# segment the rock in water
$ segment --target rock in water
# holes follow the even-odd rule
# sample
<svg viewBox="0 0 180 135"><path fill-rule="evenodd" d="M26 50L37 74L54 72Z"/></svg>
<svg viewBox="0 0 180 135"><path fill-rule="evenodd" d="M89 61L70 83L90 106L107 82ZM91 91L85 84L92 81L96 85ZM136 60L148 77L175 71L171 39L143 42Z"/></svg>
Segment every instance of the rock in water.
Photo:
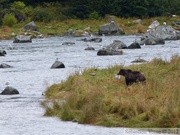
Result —
<svg viewBox="0 0 180 135"><path fill-rule="evenodd" d="M0 56L5 56L7 54L5 50L0 50Z"/></svg>
<svg viewBox="0 0 180 135"><path fill-rule="evenodd" d="M3 63L2 63L1 65L0 63L0 68L11 68L14 67L7 64Z"/></svg>
<svg viewBox="0 0 180 135"><path fill-rule="evenodd" d="M122 55L123 53L123 51L121 50L107 49L100 49L97 53L98 56L111 55Z"/></svg>
<svg viewBox="0 0 180 135"><path fill-rule="evenodd" d="M52 68L65 68L65 65L61 62L57 60L56 60L51 67Z"/></svg>
<svg viewBox="0 0 180 135"><path fill-rule="evenodd" d="M19 94L18 90L12 87L7 86L1 93L1 95L10 95Z"/></svg>
<svg viewBox="0 0 180 135"><path fill-rule="evenodd" d="M140 49L141 47L139 43L135 42L134 42L127 47L129 49Z"/></svg>
<svg viewBox="0 0 180 135"><path fill-rule="evenodd" d="M32 40L31 36L19 35L17 37L16 35L15 41L14 39L13 43L31 43L32 41Z"/></svg>

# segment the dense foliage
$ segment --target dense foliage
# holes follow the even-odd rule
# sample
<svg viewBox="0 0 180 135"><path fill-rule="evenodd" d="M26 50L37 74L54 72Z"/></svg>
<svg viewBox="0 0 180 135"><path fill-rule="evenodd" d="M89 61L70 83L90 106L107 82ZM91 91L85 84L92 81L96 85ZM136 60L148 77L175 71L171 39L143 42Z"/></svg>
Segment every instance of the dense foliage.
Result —
<svg viewBox="0 0 180 135"><path fill-rule="evenodd" d="M0 24L2 24L3 17L7 14L14 14L17 20L20 21L30 18L32 20L47 22L51 21L52 20L62 20L71 18L84 19L98 19L103 17L108 14L117 16L118 17L139 17L139 18L159 16L176 14L180 15L180 1L178 0L97 0L42 0L0 0Z"/></svg>

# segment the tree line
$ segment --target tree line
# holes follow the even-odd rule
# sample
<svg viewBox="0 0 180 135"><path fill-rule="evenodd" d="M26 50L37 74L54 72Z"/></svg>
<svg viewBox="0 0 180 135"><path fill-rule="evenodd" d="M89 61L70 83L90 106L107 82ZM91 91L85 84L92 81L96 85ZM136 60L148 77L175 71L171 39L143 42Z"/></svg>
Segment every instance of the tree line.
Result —
<svg viewBox="0 0 180 135"><path fill-rule="evenodd" d="M6 14L9 14L14 15L18 22L26 19L27 18L31 18L32 20L39 21L48 22L52 20L60 20L76 18L77 19L99 19L104 17L108 14L110 15L114 15L118 17L124 17L126 18L131 17L146 18L158 16L172 15L173 14L179 15L180 13L180 0L57 0L4 0L0 0L0 23L1 25L3 23L3 19Z"/></svg>

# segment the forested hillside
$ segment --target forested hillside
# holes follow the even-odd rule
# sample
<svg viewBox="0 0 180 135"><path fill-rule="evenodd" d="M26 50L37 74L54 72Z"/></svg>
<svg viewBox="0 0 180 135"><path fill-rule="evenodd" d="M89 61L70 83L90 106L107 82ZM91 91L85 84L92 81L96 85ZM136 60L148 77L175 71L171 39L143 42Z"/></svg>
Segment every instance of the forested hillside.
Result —
<svg viewBox="0 0 180 135"><path fill-rule="evenodd" d="M0 25L3 25L4 18L13 18L15 22L26 20L28 18L31 20L42 22L49 22L53 20L57 20L74 19L74 18L79 19L98 19L103 18L106 14L113 15L120 17L126 17L124 18L130 17L147 18L157 16L165 16L174 14L179 15L180 13L180 0L57 0L18 0L20 1L14 0L0 0Z"/></svg>

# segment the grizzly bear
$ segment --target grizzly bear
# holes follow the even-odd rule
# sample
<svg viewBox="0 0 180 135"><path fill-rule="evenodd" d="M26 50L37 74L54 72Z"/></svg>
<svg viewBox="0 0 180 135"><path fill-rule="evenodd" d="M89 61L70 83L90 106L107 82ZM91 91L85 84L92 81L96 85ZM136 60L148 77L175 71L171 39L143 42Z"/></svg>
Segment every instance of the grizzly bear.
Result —
<svg viewBox="0 0 180 135"><path fill-rule="evenodd" d="M125 77L126 84L127 86L137 82L145 82L146 80L145 76L140 72L138 71L133 71L129 69L120 69L120 71L116 74L120 76L121 75Z"/></svg>

